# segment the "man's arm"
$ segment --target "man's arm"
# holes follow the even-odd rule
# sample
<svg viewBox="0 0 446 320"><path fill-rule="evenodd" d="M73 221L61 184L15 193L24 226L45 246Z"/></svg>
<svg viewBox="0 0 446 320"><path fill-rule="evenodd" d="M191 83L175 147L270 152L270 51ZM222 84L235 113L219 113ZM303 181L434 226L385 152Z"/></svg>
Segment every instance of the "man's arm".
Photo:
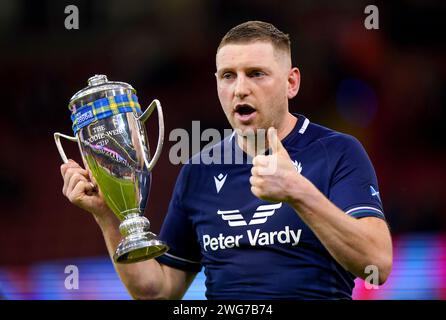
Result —
<svg viewBox="0 0 446 320"><path fill-rule="evenodd" d="M368 275L364 272L367 265L374 265L378 268L380 283L384 283L390 273L392 265L392 245L390 233L386 223L379 218L371 217L356 219L347 215L322 194L311 182L296 171L287 152L273 130L268 130L269 141L273 154L269 156L258 156L254 159L252 173L250 180L252 193L261 199L271 201L284 201L290 204L301 218L311 229L337 262L353 274L364 279Z"/></svg>
<svg viewBox="0 0 446 320"><path fill-rule="evenodd" d="M385 221L375 217L366 217L359 219L354 218L346 214L336 206L328 199L309 181L301 176L305 180L297 179L290 179L289 183L293 185L292 189L293 193L290 203L302 219L312 230L324 246L338 263L355 275L363 279L368 276L365 272L367 265L374 265L378 268L380 285L385 282L390 273L392 265L392 244L389 230Z"/></svg>
<svg viewBox="0 0 446 320"><path fill-rule="evenodd" d="M156 260L153 259L131 264L117 264L113 262L117 273L131 295L135 299L180 299L184 294L196 275L196 273L179 270L159 263ZM72 203L91 213L102 231L109 254L112 259L115 250L120 241L121 237L119 230L119 221L105 203L102 196L91 182L91 179L87 171L79 166L76 162L70 160L68 163L61 166L61 172L64 180L63 193Z"/></svg>

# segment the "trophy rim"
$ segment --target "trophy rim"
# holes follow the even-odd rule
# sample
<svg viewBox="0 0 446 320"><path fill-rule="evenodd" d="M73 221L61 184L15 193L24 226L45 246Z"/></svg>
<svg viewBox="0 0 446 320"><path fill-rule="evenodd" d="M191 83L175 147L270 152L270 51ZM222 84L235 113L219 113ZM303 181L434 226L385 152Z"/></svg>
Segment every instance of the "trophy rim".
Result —
<svg viewBox="0 0 446 320"><path fill-rule="evenodd" d="M87 79L89 80L95 77L100 76L105 76L105 81L100 83L94 84L90 84L90 81L87 86L83 88L78 91L70 98L68 106L69 110L72 110L73 106L77 104L75 103L80 100L87 100L88 97L102 92L117 91L121 91L130 90L134 94L136 94L136 90L133 86L128 83L120 81L109 81L105 74L97 74Z"/></svg>

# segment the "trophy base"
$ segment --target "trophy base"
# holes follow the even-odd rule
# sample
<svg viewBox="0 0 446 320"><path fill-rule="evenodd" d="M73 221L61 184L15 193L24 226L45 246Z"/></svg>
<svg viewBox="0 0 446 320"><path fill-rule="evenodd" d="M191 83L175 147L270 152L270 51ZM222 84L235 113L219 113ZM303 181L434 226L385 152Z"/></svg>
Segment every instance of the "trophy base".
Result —
<svg viewBox="0 0 446 320"><path fill-rule="evenodd" d="M163 254L170 248L161 240L157 239L156 235L150 232L145 232L137 235L128 236L122 240L117 249L113 257L114 261L117 263L126 264L138 262L154 258Z"/></svg>

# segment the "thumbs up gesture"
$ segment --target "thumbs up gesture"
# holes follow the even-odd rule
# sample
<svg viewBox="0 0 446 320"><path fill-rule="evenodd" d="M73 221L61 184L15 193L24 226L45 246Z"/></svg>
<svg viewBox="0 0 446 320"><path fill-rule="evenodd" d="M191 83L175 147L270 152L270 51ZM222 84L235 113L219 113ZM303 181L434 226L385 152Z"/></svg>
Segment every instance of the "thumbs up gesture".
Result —
<svg viewBox="0 0 446 320"><path fill-rule="evenodd" d="M269 127L267 134L269 146L272 151L270 155L259 155L254 158L250 177L251 191L255 196L263 200L274 202L291 202L293 198L293 192L305 179L297 172L287 151L282 144L277 135L277 130L271 127Z"/></svg>

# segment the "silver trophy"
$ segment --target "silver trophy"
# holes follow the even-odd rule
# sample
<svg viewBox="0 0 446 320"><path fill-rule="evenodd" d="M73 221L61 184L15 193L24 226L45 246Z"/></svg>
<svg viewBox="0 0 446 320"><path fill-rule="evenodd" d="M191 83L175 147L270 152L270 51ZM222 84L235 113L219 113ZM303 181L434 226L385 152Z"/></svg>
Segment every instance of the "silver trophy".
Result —
<svg viewBox="0 0 446 320"><path fill-rule="evenodd" d="M91 173L108 206L121 221L119 229L124 238L118 246L113 258L116 263L131 263L150 259L160 255L168 250L168 246L157 238L155 234L149 231L150 225L149 220L143 215L149 193L151 182L151 172L160 155L164 137L164 125L162 109L159 100L154 100L144 112L140 111L135 89L129 83L108 81L106 75L96 75L88 79L88 86L74 94L69 103L69 108L72 114L74 136L69 136L59 133L54 134L56 145L63 161L68 162L60 141L61 137L78 143L84 165ZM159 124L159 134L157 148L152 159L150 155L148 141L144 124L156 107Z"/></svg>

